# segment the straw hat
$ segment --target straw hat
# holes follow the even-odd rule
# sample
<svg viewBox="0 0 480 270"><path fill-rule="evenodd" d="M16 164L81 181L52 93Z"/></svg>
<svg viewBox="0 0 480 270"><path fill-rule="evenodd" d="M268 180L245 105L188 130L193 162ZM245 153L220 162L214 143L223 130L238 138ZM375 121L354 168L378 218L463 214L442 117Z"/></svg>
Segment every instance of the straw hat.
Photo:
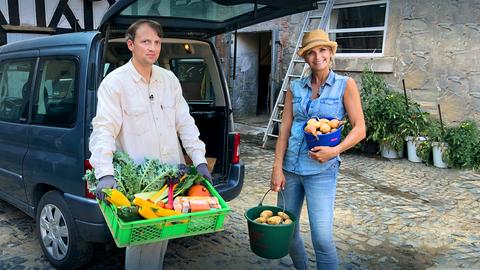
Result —
<svg viewBox="0 0 480 270"><path fill-rule="evenodd" d="M330 41L328 34L325 31L318 29L317 30L313 30L305 33L302 39L302 47L296 52L299 56L303 57L305 52L317 46L326 46L331 47L333 54L336 54L337 44L335 41Z"/></svg>

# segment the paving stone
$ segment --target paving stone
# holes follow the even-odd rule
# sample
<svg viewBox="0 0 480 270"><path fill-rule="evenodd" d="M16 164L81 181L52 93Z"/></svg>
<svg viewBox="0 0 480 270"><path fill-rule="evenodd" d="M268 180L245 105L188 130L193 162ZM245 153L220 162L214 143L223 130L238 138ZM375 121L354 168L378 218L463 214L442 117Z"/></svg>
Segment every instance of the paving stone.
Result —
<svg viewBox="0 0 480 270"><path fill-rule="evenodd" d="M375 247L379 246L382 242L375 239L370 239L365 243L371 246Z"/></svg>
<svg viewBox="0 0 480 270"><path fill-rule="evenodd" d="M343 161L340 171L336 198L334 231L341 269L428 269L432 267L439 267L479 269L480 247L480 175L469 171L449 169L444 170L413 163L403 159L390 161L357 153L342 154ZM218 233L170 240L165 260L165 269L191 269L195 265L208 270L225 269L292 269L291 259L287 256L276 261L260 258L251 252L246 222L243 215L247 208L257 205L263 194L269 187L269 179L274 156L273 149L261 149L258 138L242 137L241 158L246 165L245 184L240 196L229 203L232 211L225 224L225 230ZM0 269L53 269L41 252L37 239L33 237L35 225L33 221L20 211L0 201ZM91 269L123 269L124 249L114 248L97 257L87 266ZM315 269L315 258L311 241L308 215L304 206L300 221L302 234L310 260L309 269ZM265 199L265 204L275 204L276 196L272 194Z"/></svg>

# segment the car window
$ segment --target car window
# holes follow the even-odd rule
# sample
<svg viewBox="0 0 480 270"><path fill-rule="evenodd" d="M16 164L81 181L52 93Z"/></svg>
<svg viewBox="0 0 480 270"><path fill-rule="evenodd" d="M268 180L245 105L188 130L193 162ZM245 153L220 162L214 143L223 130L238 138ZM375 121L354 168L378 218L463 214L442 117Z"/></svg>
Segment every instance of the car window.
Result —
<svg viewBox="0 0 480 270"><path fill-rule="evenodd" d="M225 21L230 20L236 17L255 10L255 4L251 3L240 3L232 5L223 5L218 3L213 0L178 0L172 1L153 0L149 1L138 1L133 3L119 14L122 16L149 17L171 17L197 19L209 21ZM265 5L257 4L256 8L259 9L265 7Z"/></svg>
<svg viewBox="0 0 480 270"><path fill-rule="evenodd" d="M0 121L5 121L17 123L26 121L28 116L28 104L33 74L32 66L33 67L34 60L23 60L21 61L17 61L0 64Z"/></svg>
<svg viewBox="0 0 480 270"><path fill-rule="evenodd" d="M32 123L44 125L64 127L71 127L75 124L77 108L77 98L78 94L77 77L77 67L76 62L72 59L53 59L42 61L42 65L39 85L35 94L32 113Z"/></svg>
<svg viewBox="0 0 480 270"><path fill-rule="evenodd" d="M170 60L170 67L179 80L182 87L183 95L186 100L193 101L208 101L214 104L215 100L215 97L210 75L207 64L205 62L203 58L174 58Z"/></svg>

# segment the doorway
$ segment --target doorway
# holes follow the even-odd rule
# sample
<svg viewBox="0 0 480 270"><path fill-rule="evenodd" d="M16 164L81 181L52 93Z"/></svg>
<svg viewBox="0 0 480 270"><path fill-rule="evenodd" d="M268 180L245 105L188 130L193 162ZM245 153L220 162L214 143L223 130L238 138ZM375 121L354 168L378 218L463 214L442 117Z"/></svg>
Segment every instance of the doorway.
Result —
<svg viewBox="0 0 480 270"><path fill-rule="evenodd" d="M271 46L272 32L269 31L265 32L242 32L237 34L237 55L235 79L233 81L233 104L236 116L262 118L268 119L270 111L270 102L269 97L271 76L272 54Z"/></svg>
<svg viewBox="0 0 480 270"><path fill-rule="evenodd" d="M259 55L258 87L257 96L257 115L269 114L269 96L271 65L271 36L272 36L271 32L262 32L257 34L258 37Z"/></svg>

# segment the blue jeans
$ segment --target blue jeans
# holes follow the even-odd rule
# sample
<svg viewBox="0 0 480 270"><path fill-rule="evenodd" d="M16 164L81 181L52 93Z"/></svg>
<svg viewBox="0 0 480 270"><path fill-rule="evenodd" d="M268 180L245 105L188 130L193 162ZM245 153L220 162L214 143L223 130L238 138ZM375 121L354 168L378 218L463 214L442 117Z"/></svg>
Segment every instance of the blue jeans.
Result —
<svg viewBox="0 0 480 270"><path fill-rule="evenodd" d="M339 162L335 162L325 171L319 174L304 176L284 171L286 179L286 184L283 193L285 197L285 209L291 212L296 216L298 221L295 227L294 237L289 249L289 253L296 269L306 269L308 260L307 254L303 240L300 234L300 214L302 209L304 198L306 197L310 227L312 241L316 257L317 269L325 270L338 269L338 261L335 243L333 237L333 226L334 206L336 190L336 185L339 166ZM283 201L282 196L278 193L277 200L277 206L283 208Z"/></svg>

